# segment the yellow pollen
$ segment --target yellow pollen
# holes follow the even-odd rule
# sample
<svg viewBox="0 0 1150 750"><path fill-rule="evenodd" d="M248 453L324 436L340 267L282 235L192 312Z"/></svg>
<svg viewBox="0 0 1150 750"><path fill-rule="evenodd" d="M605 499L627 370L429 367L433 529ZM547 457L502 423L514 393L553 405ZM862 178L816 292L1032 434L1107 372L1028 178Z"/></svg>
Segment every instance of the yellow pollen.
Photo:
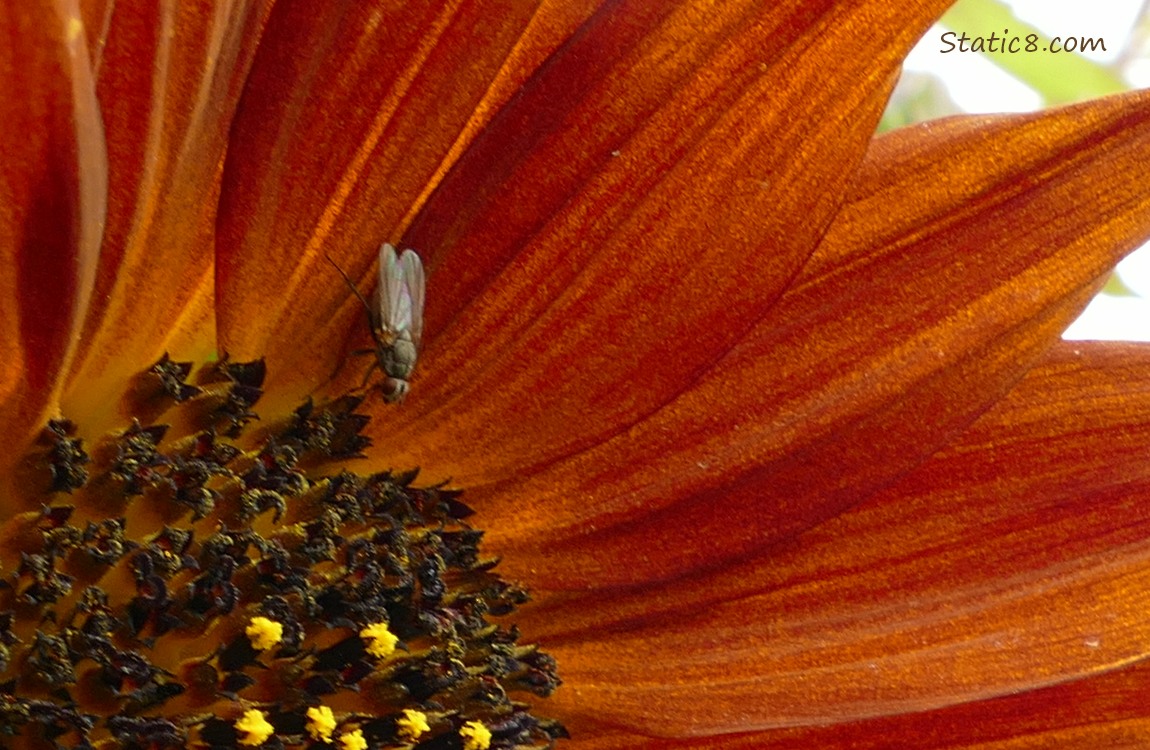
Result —
<svg viewBox="0 0 1150 750"><path fill-rule="evenodd" d="M360 637L368 641L367 650L370 655L380 658L386 657L393 653L398 640L396 636L392 634L385 623L376 623L367 626L358 633Z"/></svg>
<svg viewBox="0 0 1150 750"><path fill-rule="evenodd" d="M483 724L477 721L468 721L459 730L459 734L463 741L463 746L464 750L486 750L489 748L492 736L490 730Z"/></svg>
<svg viewBox="0 0 1150 750"><path fill-rule="evenodd" d="M312 739L324 742L330 742L333 732L337 725L332 709L326 706L310 707L306 713L307 719L306 728Z"/></svg>
<svg viewBox="0 0 1150 750"><path fill-rule="evenodd" d="M267 720L265 713L257 709L251 709L246 711L240 719L235 722L235 729L244 736L239 741L240 745L251 746L259 746L269 739L274 733L274 728Z"/></svg>
<svg viewBox="0 0 1150 750"><path fill-rule="evenodd" d="M0 663L0 716L0 750L52 750L52 745L98 750L313 750L541 750L568 733L561 723L529 713L528 695L545 698L561 685L554 658L521 639L509 616L527 597L523 588L499 579L457 489L422 484L414 470L360 475L341 469L369 445L369 415L355 391L306 401L292 412L278 410L245 437L267 371L263 362L230 362L221 354L186 383L194 365L162 358L120 393L99 394L135 416L120 429L105 423L84 428L63 418L49 419L23 458L12 457L27 497L0 496L13 520L0 526L0 568L17 559L0 584ZM104 512L140 495L149 499L141 520ZM153 417L186 401L183 414L152 424Z"/></svg>
<svg viewBox="0 0 1150 750"><path fill-rule="evenodd" d="M282 641L283 633L283 628L282 624L261 616L256 616L251 619L245 631L254 648L260 651L265 651L274 647Z"/></svg>
<svg viewBox="0 0 1150 750"><path fill-rule="evenodd" d="M341 750L367 750L368 744L360 728L353 731L342 734L339 739Z"/></svg>
<svg viewBox="0 0 1150 750"><path fill-rule="evenodd" d="M398 734L400 738L408 741L414 741L430 729L427 719L427 715L420 711L409 709L404 709L403 715L396 723Z"/></svg>

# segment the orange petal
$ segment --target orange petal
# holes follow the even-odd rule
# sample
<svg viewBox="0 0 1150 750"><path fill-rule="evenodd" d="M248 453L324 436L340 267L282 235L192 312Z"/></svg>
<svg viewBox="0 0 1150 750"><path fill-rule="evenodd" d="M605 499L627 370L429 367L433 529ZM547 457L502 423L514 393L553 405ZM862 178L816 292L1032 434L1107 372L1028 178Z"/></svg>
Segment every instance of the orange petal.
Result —
<svg viewBox="0 0 1150 750"><path fill-rule="evenodd" d="M170 3L94 5L90 10L91 36L103 43L96 57L99 73L98 92L103 105L111 167L109 214L92 308L85 323L81 356L69 377L73 390L65 406L70 416L95 430L107 420L94 412L91 394L120 392L124 378L147 367L169 348L176 357L203 357L215 349L213 324L191 310L210 309L213 269L213 232L220 166L231 118L269 4L263 0L229 0L188 6Z"/></svg>
<svg viewBox="0 0 1150 750"><path fill-rule="evenodd" d="M929 455L1009 388L1085 303L1109 267L1150 232L1150 197L1139 175L1150 154L1150 95L1138 94L1042 115L933 124L889 137L875 144L850 206L843 211L810 265L760 325L683 396L632 429L570 460L548 467L531 478L489 489L494 508L473 490L472 502L488 511L492 543L531 556L523 563L546 586L567 587L648 581L767 552L776 544L864 499Z"/></svg>
<svg viewBox="0 0 1150 750"><path fill-rule="evenodd" d="M893 748L921 750L1018 750L1022 748L1047 748L1093 750L1101 748L1143 748L1150 729L1150 715L1144 699L1150 687L1150 662L1141 661L1114 671L1037 690L935 710L825 726L795 728L736 735L728 734L680 739L653 738L620 729L576 720L568 725L581 750L611 750L622 747L650 750L811 750L889 750Z"/></svg>
<svg viewBox="0 0 1150 750"><path fill-rule="evenodd" d="M269 22L236 123L226 171L220 221L219 320L223 347L240 357L268 356L270 384L281 378L314 387L328 376L353 329L368 337L363 313L323 254L332 255L353 278L361 278L384 238L395 240L407 216L471 128L472 118L526 30L535 29L533 3L456 2L324 3L278 2ZM551 11L544 27L563 26L562 15ZM528 50L515 58L531 62L539 52Z"/></svg>
<svg viewBox="0 0 1150 750"><path fill-rule="evenodd" d="M378 436L398 464L421 463L470 484L500 478L581 450L621 432L674 399L756 322L811 252L834 214L883 106L888 78L918 33L939 12L938 4L829 4L815 12L797 12L793 6L739 3L669 6L636 2L612 4L586 24L492 123L440 188L407 236L414 246L434 250L428 290L428 326L433 335L411 398Z"/></svg>
<svg viewBox="0 0 1150 750"><path fill-rule="evenodd" d="M79 321L90 299L104 217L107 170L102 133L86 43L77 3L62 0L54 3L6 4L0 11L0 23L6 42L0 50L0 120L3 176L0 180L0 249L6 256L0 266L0 295L5 301L5 314L0 317L0 424L9 440L18 440L35 432L60 393L60 373L72 355ZM19 458L21 450L8 450L0 461L0 476L8 477L12 458Z"/></svg>
<svg viewBox="0 0 1150 750"><path fill-rule="evenodd" d="M1064 344L951 446L863 505L813 529L776 554L716 573L610 595L568 595L527 613L521 622L559 661L571 690L556 698L568 710L662 736L834 723L929 710L1036 689L1132 663L1150 654L1150 620L1144 616L1150 584L1150 524L1145 513L1150 477L1144 449L1150 441L1150 346Z"/></svg>

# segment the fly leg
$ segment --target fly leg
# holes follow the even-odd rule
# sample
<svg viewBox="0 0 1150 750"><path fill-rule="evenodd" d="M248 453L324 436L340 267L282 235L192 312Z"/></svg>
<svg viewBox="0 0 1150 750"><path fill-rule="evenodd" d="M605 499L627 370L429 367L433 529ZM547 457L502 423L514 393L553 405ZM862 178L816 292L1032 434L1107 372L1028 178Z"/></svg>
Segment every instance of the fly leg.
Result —
<svg viewBox="0 0 1150 750"><path fill-rule="evenodd" d="M312 393L319 391L332 383L343 369L346 363L346 359L341 359L337 364L327 379L313 390ZM361 357L367 355L375 355L376 349L357 349L349 353L349 357ZM379 365L376 360L372 365L360 386L357 390L362 390L371 374Z"/></svg>
<svg viewBox="0 0 1150 750"><path fill-rule="evenodd" d="M371 366L365 374L362 380L358 390L363 390L366 386L371 376L376 369L381 367L378 358L372 361ZM352 354L359 354L363 353L376 354L375 350L358 350Z"/></svg>
<svg viewBox="0 0 1150 750"><path fill-rule="evenodd" d="M367 315L371 337L376 346L372 349L358 349L351 352L351 356L376 355L383 350L384 346L371 307L366 299L345 272L330 257L325 255L327 259L340 275L354 295L362 305ZM377 359L365 375L358 390L363 390L375 369L382 366ZM344 362L340 361L335 369L322 387L331 383L342 369Z"/></svg>

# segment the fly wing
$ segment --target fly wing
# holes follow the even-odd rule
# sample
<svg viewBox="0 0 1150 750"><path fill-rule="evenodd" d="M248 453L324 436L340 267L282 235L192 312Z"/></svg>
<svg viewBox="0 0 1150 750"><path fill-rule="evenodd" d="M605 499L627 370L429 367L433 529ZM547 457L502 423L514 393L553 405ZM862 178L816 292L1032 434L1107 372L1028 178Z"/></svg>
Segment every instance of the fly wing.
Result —
<svg viewBox="0 0 1150 750"><path fill-rule="evenodd" d="M394 247L386 243L380 248L379 269L380 276L377 295L380 328L396 336L408 331L413 342L418 346L422 335L425 288L425 279L423 267L418 255L410 248L397 257Z"/></svg>
<svg viewBox="0 0 1150 750"><path fill-rule="evenodd" d="M425 295L425 276L422 263L418 255L413 250L409 249L402 253L398 260L409 302L410 328L413 342L418 347L421 342L423 323L423 315Z"/></svg>
<svg viewBox="0 0 1150 750"><path fill-rule="evenodd" d="M378 327L382 330L395 334L410 327L410 305L406 298L406 290L401 269L394 247L384 242L379 251L379 281L377 292Z"/></svg>

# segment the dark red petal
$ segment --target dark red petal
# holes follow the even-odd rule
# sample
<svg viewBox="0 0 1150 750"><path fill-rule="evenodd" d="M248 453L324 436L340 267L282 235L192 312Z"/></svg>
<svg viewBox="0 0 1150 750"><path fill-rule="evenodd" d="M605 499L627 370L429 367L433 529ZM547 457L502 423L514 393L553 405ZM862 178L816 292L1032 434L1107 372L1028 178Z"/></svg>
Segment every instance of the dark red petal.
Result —
<svg viewBox="0 0 1150 750"><path fill-rule="evenodd" d="M268 355L271 376L314 387L329 375L353 330L368 340L364 314L324 255L331 255L354 279L363 279L383 239L397 240L411 212L492 107L492 98L506 97L505 80L523 77L517 66L535 63L542 52L524 41L552 46L559 40L549 38L574 22L553 8L539 10L534 3L475 0L447 5L434 1L374 3L289 0L275 5L240 111L227 164L220 220L219 317L223 347L239 356Z"/></svg>
<svg viewBox="0 0 1150 750"><path fill-rule="evenodd" d="M428 325L433 334L410 399L378 437L400 462L420 463L470 484L501 479L615 436L672 401L758 320L811 252L834 214L884 103L888 78L921 29L939 12L938 4L828 3L677 5L640 1L607 5L547 63L474 145L432 199L407 237L413 245L431 250Z"/></svg>
<svg viewBox="0 0 1150 750"><path fill-rule="evenodd" d="M0 296L5 302L0 321L0 427L11 442L33 433L60 393L60 376L74 352L79 320L90 300L104 217L107 170L103 138L82 22L76 3L63 1L54 3L9 3L0 8L0 24L5 42L0 46L0 197ZM10 462L20 458L20 450L11 445L0 462L0 476L8 477Z"/></svg>
<svg viewBox="0 0 1150 750"><path fill-rule="evenodd" d="M557 596L520 619L564 665L563 679L574 689L556 698L566 710L648 732L675 735L832 723L906 714L1038 689L1128 664L1150 655L1150 619L1145 616L1150 579L1150 522L1144 508L1150 497L1150 345L1062 344L955 443L864 504L808 532L774 554L717 573L610 594Z"/></svg>
<svg viewBox="0 0 1150 750"><path fill-rule="evenodd" d="M104 420L90 394L119 391L124 378L143 370L169 348L176 357L200 358L215 350L214 324L204 313L211 310L213 279L213 235L220 166L233 113L269 3L265 0L231 0L217 3L97 3L88 8L89 34L101 46L93 52L99 72L98 89L106 125L111 172L109 213L93 304L84 328L81 355L69 378L73 389L66 405L70 416L98 430Z"/></svg>
<svg viewBox="0 0 1150 750"><path fill-rule="evenodd" d="M808 268L756 329L679 399L628 432L530 479L496 487L492 542L534 556L528 565L548 585L573 587L651 581L763 554L800 531L854 505L917 464L995 401L1057 337L1113 264L1150 232L1150 198L1140 174L1150 154L1150 95L1138 94L1051 113L998 120L952 120L889 137L875 145L850 206L843 211Z"/></svg>

